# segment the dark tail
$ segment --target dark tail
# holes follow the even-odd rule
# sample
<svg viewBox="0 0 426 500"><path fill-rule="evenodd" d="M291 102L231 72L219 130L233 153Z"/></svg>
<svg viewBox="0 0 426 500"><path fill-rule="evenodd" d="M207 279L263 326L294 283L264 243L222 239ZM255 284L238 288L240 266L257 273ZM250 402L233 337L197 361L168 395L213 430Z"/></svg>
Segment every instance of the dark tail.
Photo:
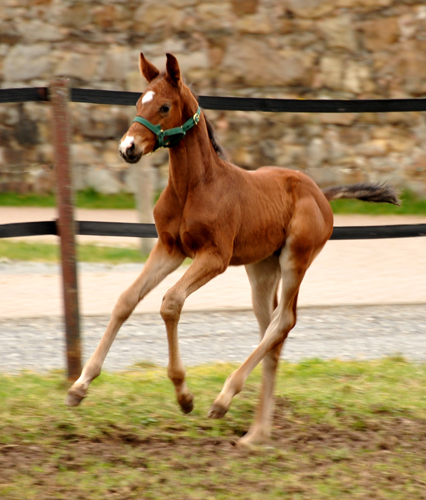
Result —
<svg viewBox="0 0 426 500"><path fill-rule="evenodd" d="M386 184L376 184L361 183L357 184L344 186L329 187L322 190L327 199L330 201L338 199L358 199L364 201L382 203L388 203L399 206L401 203L396 190Z"/></svg>

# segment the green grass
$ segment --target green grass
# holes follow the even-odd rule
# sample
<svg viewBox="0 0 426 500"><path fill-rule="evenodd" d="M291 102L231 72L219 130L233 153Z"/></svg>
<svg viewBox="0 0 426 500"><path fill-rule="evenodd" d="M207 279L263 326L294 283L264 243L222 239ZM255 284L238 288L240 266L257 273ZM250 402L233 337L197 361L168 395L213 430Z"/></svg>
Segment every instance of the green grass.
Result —
<svg viewBox="0 0 426 500"><path fill-rule="evenodd" d="M0 260L5 259L15 261L53 262L59 262L59 246L55 244L7 241L6 239L0 239ZM108 247L85 244L77 246L77 259L81 262L105 262L113 264L132 263L142 262L146 261L147 256L141 255L140 251L136 249L113 247Z"/></svg>
<svg viewBox="0 0 426 500"><path fill-rule="evenodd" d="M92 189L87 189L76 193L75 205L80 208L105 209L135 209L135 202L133 194L121 192L116 194L105 194L99 193ZM56 198L54 194L42 195L38 195L30 193L25 194L21 194L10 192L0 193L0 206L32 207L36 206L41 207L52 207L56 206Z"/></svg>
<svg viewBox="0 0 426 500"><path fill-rule="evenodd" d="M426 199L421 199L409 191L402 192L402 207L396 207L388 204L368 203L356 200L338 200L331 202L334 213L339 214L393 215L426 215ZM135 209L134 195L127 193L122 193L107 195L98 193L92 189L79 191L76 196L76 206L80 208L126 209ZM0 206L18 206L30 207L34 206L47 207L51 207L56 206L56 199L54 195L49 195L41 196L32 194L0 193ZM155 197L158 198L158 192Z"/></svg>
<svg viewBox="0 0 426 500"><path fill-rule="evenodd" d="M207 420L206 412L233 366L227 364L209 365L187 369L188 383L195 396L195 409L191 415L183 416L175 405L173 389L164 369L142 362L122 374L102 374L92 385L88 396L79 408L69 409L62 404L66 389L63 374L57 372L42 376L27 372L14 376L0 375L0 497L11 499L85 498L96 499L253 499L324 500L340 498L359 499L424 499L426 480L426 397L424 391L426 380L426 365L406 363L402 357L395 357L373 362L308 361L298 364L283 363L280 367L276 391L277 399L271 446L248 450L236 448L231 444L246 431L252 419L260 382L260 370L255 370L248 380L245 389L235 398L227 416L221 421Z"/></svg>

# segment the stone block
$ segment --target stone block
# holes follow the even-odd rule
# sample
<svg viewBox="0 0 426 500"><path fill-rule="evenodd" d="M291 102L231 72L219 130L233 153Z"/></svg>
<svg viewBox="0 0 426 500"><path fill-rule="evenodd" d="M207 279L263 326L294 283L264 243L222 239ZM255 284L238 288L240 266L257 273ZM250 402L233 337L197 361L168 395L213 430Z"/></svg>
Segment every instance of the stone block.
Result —
<svg viewBox="0 0 426 500"><path fill-rule="evenodd" d="M363 7L364 9L368 9L375 10L383 8L388 7L394 3L394 0L337 0L338 5L342 7L350 8L354 8Z"/></svg>
<svg viewBox="0 0 426 500"><path fill-rule="evenodd" d="M138 92L142 93L148 85L145 79L141 75L139 71L131 71L126 73L125 78L125 90L132 92Z"/></svg>
<svg viewBox="0 0 426 500"><path fill-rule="evenodd" d="M93 6L88 2L71 2L63 8L59 19L60 23L66 26L79 29L89 24L92 20L92 12Z"/></svg>
<svg viewBox="0 0 426 500"><path fill-rule="evenodd" d="M122 22L126 20L130 22L132 16L130 10L118 5L110 4L106 4L94 8L92 12L93 16L93 22L103 30L110 30L117 27L119 24L121 29L123 26Z"/></svg>
<svg viewBox="0 0 426 500"><path fill-rule="evenodd" d="M317 168L324 162L327 157L328 153L327 146L324 139L318 137L314 137L310 143L307 149L307 163L309 167Z"/></svg>
<svg viewBox="0 0 426 500"><path fill-rule="evenodd" d="M356 145L367 140L368 132L364 128L352 127L339 127L338 132L339 141L346 144L351 145Z"/></svg>
<svg viewBox="0 0 426 500"><path fill-rule="evenodd" d="M265 13L260 13L256 14L243 16L238 19L237 20L235 25L238 31L244 33L249 33L253 34L266 35L274 33L275 29L275 20L269 15Z"/></svg>
<svg viewBox="0 0 426 500"><path fill-rule="evenodd" d="M323 16L332 12L335 8L336 0L285 0L284 5L285 3L286 8L295 15L305 18L315 18Z"/></svg>
<svg viewBox="0 0 426 500"><path fill-rule="evenodd" d="M92 188L97 191L102 193L109 194L114 194L119 192L122 190L122 186L112 171L106 168L96 167L89 167L86 171L85 179L85 183L87 187Z"/></svg>
<svg viewBox="0 0 426 500"><path fill-rule="evenodd" d="M319 116L321 123L326 124L338 125L342 125L346 126L351 125L357 120L357 114L353 113L320 113Z"/></svg>
<svg viewBox="0 0 426 500"><path fill-rule="evenodd" d="M96 148L92 145L88 143L77 143L71 144L71 160L74 165L94 166L100 162L100 156Z"/></svg>
<svg viewBox="0 0 426 500"><path fill-rule="evenodd" d="M201 28L207 32L218 30L233 30L234 16L231 7L231 3L219 1L217 2L200 2L197 6L196 11L198 15L197 23Z"/></svg>
<svg viewBox="0 0 426 500"><path fill-rule="evenodd" d="M54 163L54 154L53 145L49 144L39 144L36 149L37 161L39 164L46 165L53 165Z"/></svg>
<svg viewBox="0 0 426 500"><path fill-rule="evenodd" d="M365 64L357 61L349 60L345 69L342 84L342 89L358 94L374 93L376 90L376 86L373 79L370 68Z"/></svg>
<svg viewBox="0 0 426 500"><path fill-rule="evenodd" d="M131 54L127 48L123 47L113 47L105 53L100 58L98 75L101 80L122 82L126 80L128 73L137 65L137 59L131 60Z"/></svg>
<svg viewBox="0 0 426 500"><path fill-rule="evenodd" d="M181 70L184 75L189 75L191 71L201 69L207 69L209 66L209 61L208 52L203 50L200 50L189 53L175 54L178 58L179 62L179 66Z"/></svg>
<svg viewBox="0 0 426 500"><path fill-rule="evenodd" d="M118 141L127 129L130 124L125 111L116 112L110 107L86 107L83 109L79 108L80 112L75 115L74 122L74 128L76 133L83 137L93 139L109 140L113 139ZM129 107L129 116L134 116L134 108L131 112Z"/></svg>
<svg viewBox="0 0 426 500"><path fill-rule="evenodd" d="M51 64L49 56L51 49L48 45L42 44L22 45L20 44L13 47L6 56L3 66L3 79L10 82L19 81L27 81L33 79L46 77L50 74Z"/></svg>
<svg viewBox="0 0 426 500"><path fill-rule="evenodd" d="M374 139L360 144L355 148L358 155L363 155L368 157L379 156L385 156L389 151L389 142L384 139Z"/></svg>
<svg viewBox="0 0 426 500"><path fill-rule="evenodd" d="M24 21L17 26L22 36L22 40L28 43L43 42L57 42L65 39L66 35L68 34L68 30L55 25L51 23L46 23L39 19L35 19L28 21Z"/></svg>
<svg viewBox="0 0 426 500"><path fill-rule="evenodd" d="M17 29L8 22L0 22L0 44L14 45L21 42L22 36Z"/></svg>
<svg viewBox="0 0 426 500"><path fill-rule="evenodd" d="M306 148L302 145L296 144L279 144L279 150L276 157L276 161L277 165L286 167L291 168L300 168L301 165L306 166L307 160Z"/></svg>
<svg viewBox="0 0 426 500"><path fill-rule="evenodd" d="M400 45L398 52L396 70L403 82L404 87L407 93L416 96L424 95L426 92L426 40L410 40Z"/></svg>
<svg viewBox="0 0 426 500"><path fill-rule="evenodd" d="M126 170L130 166L122 160L118 153L118 141L104 141L102 145L101 154L100 158L102 164L117 171L122 170Z"/></svg>
<svg viewBox="0 0 426 500"><path fill-rule="evenodd" d="M231 42L224 57L223 66L223 71L227 72L226 78L231 82L241 82L250 87L298 85L309 85L312 79L312 70L313 56L304 52L290 51L276 51L270 48L267 43L259 39L247 39L242 41ZM222 79L222 73L218 79Z"/></svg>
<svg viewBox="0 0 426 500"><path fill-rule="evenodd" d="M164 35L172 29L178 29L182 23L184 18L184 12L180 9L170 7L164 8L163 4L157 1L146 1L135 11L134 18L134 29L144 33L151 34L153 30L163 30L163 33L159 33L160 39L164 39Z"/></svg>
<svg viewBox="0 0 426 500"><path fill-rule="evenodd" d="M43 195L55 192L56 186L56 177L55 172L53 168L49 169L45 168L37 168L31 172L31 178L30 182L33 192L37 194Z"/></svg>
<svg viewBox="0 0 426 500"><path fill-rule="evenodd" d="M230 155L229 156L232 162L241 167L247 169L254 169L260 165L256 165L256 161L254 156L247 147L240 147L238 148L233 148L229 150Z"/></svg>
<svg viewBox="0 0 426 500"><path fill-rule="evenodd" d="M231 0L232 9L234 13L238 16L243 16L249 14L256 14L259 4L259 0Z"/></svg>
<svg viewBox="0 0 426 500"><path fill-rule="evenodd" d="M344 66L341 58L336 56L329 56L327 55L321 58L319 67L320 73L320 79L317 87L325 87L331 89L338 90L342 90L342 83Z"/></svg>
<svg viewBox="0 0 426 500"><path fill-rule="evenodd" d="M358 29L362 35L360 38L362 45L369 51L375 52L389 49L391 45L398 41L399 35L398 17L380 17L362 22L358 25Z"/></svg>
<svg viewBox="0 0 426 500"><path fill-rule="evenodd" d="M324 39L325 39L329 48L339 48L355 52L358 47L354 29L354 23L350 16L343 16L341 15L336 17L330 17L318 22L318 26Z"/></svg>
<svg viewBox="0 0 426 500"><path fill-rule="evenodd" d="M100 56L92 54L68 53L63 53L61 59L61 60L54 71L54 75L62 77L73 78L89 82L95 78L100 61Z"/></svg>
<svg viewBox="0 0 426 500"><path fill-rule="evenodd" d="M194 6L198 4L199 0L169 0L170 5L172 5L172 6L180 9L186 7Z"/></svg>

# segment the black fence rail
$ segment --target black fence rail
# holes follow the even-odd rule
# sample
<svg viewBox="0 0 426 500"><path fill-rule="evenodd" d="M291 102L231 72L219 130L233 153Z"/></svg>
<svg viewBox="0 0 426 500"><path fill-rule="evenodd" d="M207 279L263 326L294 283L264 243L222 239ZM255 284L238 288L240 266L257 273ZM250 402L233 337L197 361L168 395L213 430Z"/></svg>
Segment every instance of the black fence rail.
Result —
<svg viewBox="0 0 426 500"><path fill-rule="evenodd" d="M353 100L331 99L286 99L214 96L201 96L197 98L202 108L213 110L280 112L305 113L333 113L396 112L415 112L426 111L426 98L390 99L363 99ZM70 88L70 100L73 102L112 105L117 105L134 106L141 94L137 92L131 92L78 88ZM34 88L0 89L0 103L33 102L50 101L49 87L36 87Z"/></svg>
<svg viewBox="0 0 426 500"><path fill-rule="evenodd" d="M334 228L331 240L349 240L372 239L401 238L426 236L426 224L412 224L406 225L364 226L338 226ZM92 221L76 221L75 234L82 235L110 236L148 238L156 238L158 235L154 224L132 223L102 222ZM0 238L6 238L27 236L50 235L58 235L58 229L56 221L51 221L31 222L4 224L0 226Z"/></svg>

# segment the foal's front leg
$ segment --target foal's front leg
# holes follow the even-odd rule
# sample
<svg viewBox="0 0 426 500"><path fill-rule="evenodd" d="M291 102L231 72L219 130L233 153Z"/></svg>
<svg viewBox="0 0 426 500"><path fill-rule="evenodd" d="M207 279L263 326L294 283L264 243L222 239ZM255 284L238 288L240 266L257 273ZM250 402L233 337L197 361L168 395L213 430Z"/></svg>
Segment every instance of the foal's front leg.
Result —
<svg viewBox="0 0 426 500"><path fill-rule="evenodd" d="M168 376L174 384L177 398L183 412L190 413L193 408L193 395L186 386L185 377L185 370L181 359L178 341L178 324L182 308L187 297L216 276L223 272L227 268L227 263L222 256L214 251L206 251L197 255L191 265L182 277L164 296L161 310L161 314L166 326L169 350L169 355Z"/></svg>
<svg viewBox="0 0 426 500"><path fill-rule="evenodd" d="M140 275L135 281L119 298L113 310L110 321L104 334L94 353L85 364L81 375L77 381L72 385L68 392L66 403L69 406L77 406L86 395L90 383L101 373L101 369L107 354L120 328L130 315L138 303L169 274L179 267L185 258L180 252L176 251L169 253L159 240L152 251Z"/></svg>

